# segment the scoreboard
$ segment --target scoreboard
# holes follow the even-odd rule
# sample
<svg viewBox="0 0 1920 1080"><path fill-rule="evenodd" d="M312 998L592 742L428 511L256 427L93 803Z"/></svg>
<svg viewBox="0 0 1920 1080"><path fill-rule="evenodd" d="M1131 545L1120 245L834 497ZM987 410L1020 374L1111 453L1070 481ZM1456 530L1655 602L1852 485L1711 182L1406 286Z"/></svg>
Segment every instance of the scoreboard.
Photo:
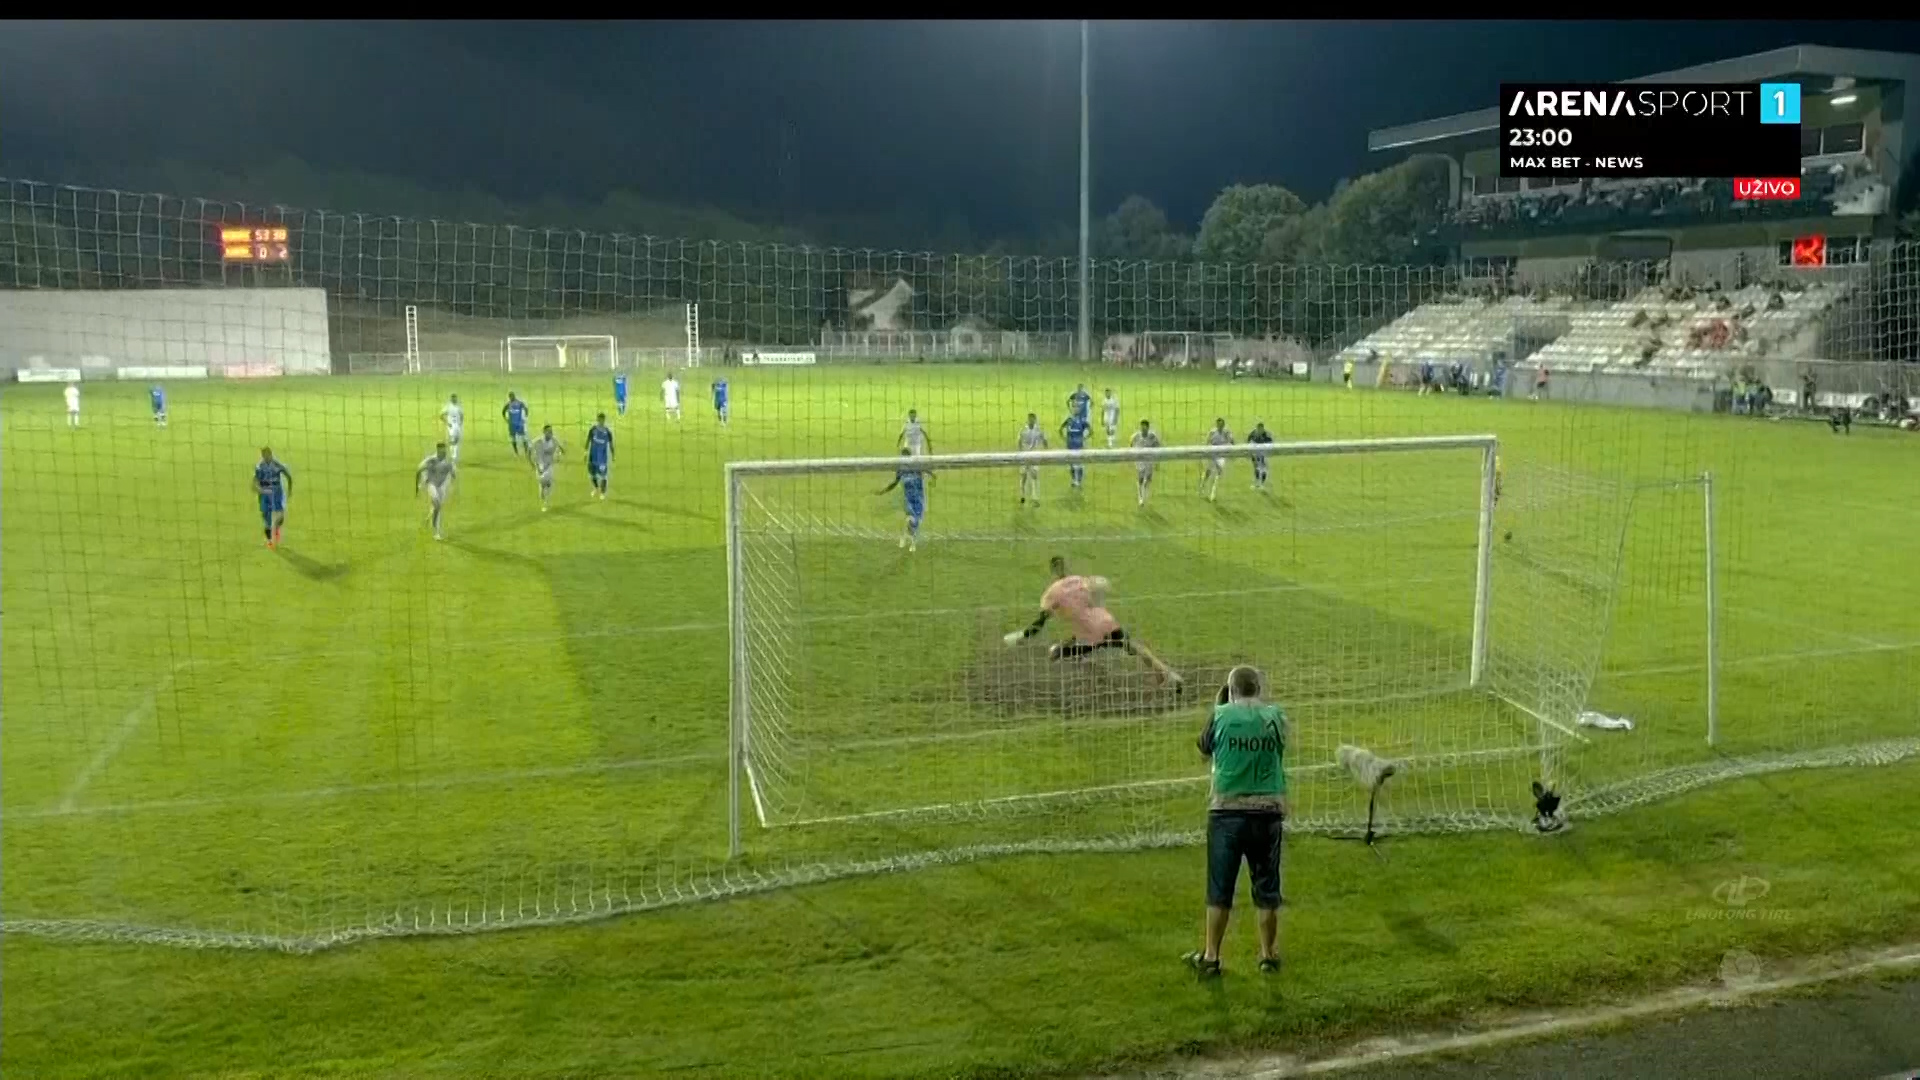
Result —
<svg viewBox="0 0 1920 1080"><path fill-rule="evenodd" d="M222 227L218 230L223 263L253 263L257 264L284 263L290 261L289 232L286 226L242 227Z"/></svg>
<svg viewBox="0 0 1920 1080"><path fill-rule="evenodd" d="M1800 169L1800 85L1796 83L1749 84L1501 84L1499 172L1502 178L1725 178L1748 184L1751 198L1798 198Z"/></svg>

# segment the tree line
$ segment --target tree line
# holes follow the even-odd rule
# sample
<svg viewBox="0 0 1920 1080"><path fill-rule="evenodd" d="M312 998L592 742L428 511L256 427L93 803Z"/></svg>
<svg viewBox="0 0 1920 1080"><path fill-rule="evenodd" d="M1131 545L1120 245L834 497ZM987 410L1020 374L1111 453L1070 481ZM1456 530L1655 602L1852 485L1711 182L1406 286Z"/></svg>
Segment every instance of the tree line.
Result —
<svg viewBox="0 0 1920 1080"><path fill-rule="evenodd" d="M613 191L592 204L549 197L535 202L512 202L477 189L447 192L391 176L318 170L295 158L282 156L244 174L219 173L174 162L72 180L131 191L168 193L217 201L457 223L480 223L719 242L918 251L993 256L1075 256L1077 233L1066 221L1041 235L984 237L957 216L938 221L905 209L862 215L768 221L713 207L686 207L659 202L630 191ZM1418 157L1339 185L1329 198L1315 206L1276 184L1234 184L1219 192L1195 230L1181 229L1148 196L1132 195L1094 225L1090 238L1093 256L1108 259L1290 264L1343 263L1390 265L1431 262L1420 242L1446 209L1447 167L1444 157Z"/></svg>

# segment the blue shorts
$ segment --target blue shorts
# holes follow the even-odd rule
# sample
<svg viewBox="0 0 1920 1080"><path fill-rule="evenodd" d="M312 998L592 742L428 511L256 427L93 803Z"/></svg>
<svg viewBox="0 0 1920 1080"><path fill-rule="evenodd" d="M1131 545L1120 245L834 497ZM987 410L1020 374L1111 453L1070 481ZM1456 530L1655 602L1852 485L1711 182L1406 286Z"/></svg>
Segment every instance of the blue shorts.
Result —
<svg viewBox="0 0 1920 1080"><path fill-rule="evenodd" d="M595 479L605 478L609 470L610 460L602 459L589 459L587 466L590 476Z"/></svg>
<svg viewBox="0 0 1920 1080"><path fill-rule="evenodd" d="M510 438L526 438L526 430L524 424L518 424L508 423Z"/></svg>
<svg viewBox="0 0 1920 1080"><path fill-rule="evenodd" d="M925 515L925 505L924 500L908 499L905 503L905 511L908 518L917 524Z"/></svg>
<svg viewBox="0 0 1920 1080"><path fill-rule="evenodd" d="M285 512L285 490L276 490L271 492L260 493L258 499L260 512L264 514Z"/></svg>
<svg viewBox="0 0 1920 1080"><path fill-rule="evenodd" d="M1233 905L1240 865L1243 859L1247 865L1253 902L1257 910L1275 910L1282 905L1281 858L1283 835L1283 817L1278 812L1215 810L1208 813L1207 840L1207 905L1230 909Z"/></svg>

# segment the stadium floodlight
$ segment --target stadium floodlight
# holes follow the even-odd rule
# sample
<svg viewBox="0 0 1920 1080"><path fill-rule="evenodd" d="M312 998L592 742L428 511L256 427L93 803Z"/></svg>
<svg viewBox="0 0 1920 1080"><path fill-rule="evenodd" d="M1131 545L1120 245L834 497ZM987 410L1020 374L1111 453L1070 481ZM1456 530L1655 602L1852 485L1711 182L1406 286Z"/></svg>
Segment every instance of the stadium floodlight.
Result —
<svg viewBox="0 0 1920 1080"><path fill-rule="evenodd" d="M1416 775L1398 809L1400 820L1486 824L1488 792L1521 798L1552 743L1569 736L1589 678L1575 668L1595 651L1590 644L1548 655L1539 637L1513 643L1521 661L1503 679L1490 611L1498 595L1493 538L1497 442L1490 434L1146 449L955 454L910 459L931 478L919 550L901 549L897 512L873 495L905 459L888 457L730 463L726 471L731 645L731 834L736 852L744 812L771 828L908 816L973 816L1115 800L1187 799L1205 777L1183 728L1234 663L1260 665L1306 735L1298 756L1309 776L1342 774L1335 747L1366 744ZM1123 654L1054 662L1045 648L1003 650L1000 637L1030 620L1054 555L1113 582L1115 616L1183 675L1192 692L1178 692ZM1023 468L1064 471L1071 464L1085 469L1073 518L976 531L977 513L948 531L940 506L1013 502ZM1242 480L1255 458L1267 460L1267 496L1252 511L1222 511L1190 492L1195 467L1218 457ZM1343 782L1297 800L1296 822L1334 828L1364 828L1368 811ZM1143 504L1137 479L1152 474Z"/></svg>
<svg viewBox="0 0 1920 1080"><path fill-rule="evenodd" d="M510 336L502 340L501 365L506 372L566 370L612 370L618 364L618 345L614 335L548 335L544 336Z"/></svg>

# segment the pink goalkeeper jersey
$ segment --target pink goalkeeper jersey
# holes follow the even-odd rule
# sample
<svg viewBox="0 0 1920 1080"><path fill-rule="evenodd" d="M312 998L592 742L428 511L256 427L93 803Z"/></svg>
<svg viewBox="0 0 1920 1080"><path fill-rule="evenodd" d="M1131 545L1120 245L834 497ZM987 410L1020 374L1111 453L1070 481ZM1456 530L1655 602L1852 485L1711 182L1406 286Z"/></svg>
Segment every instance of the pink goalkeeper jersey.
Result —
<svg viewBox="0 0 1920 1080"><path fill-rule="evenodd" d="M1042 609L1064 618L1072 625L1076 639L1085 644L1097 644L1118 628L1118 623L1109 611L1095 603L1091 584L1087 578L1075 574L1054 581L1042 598Z"/></svg>

